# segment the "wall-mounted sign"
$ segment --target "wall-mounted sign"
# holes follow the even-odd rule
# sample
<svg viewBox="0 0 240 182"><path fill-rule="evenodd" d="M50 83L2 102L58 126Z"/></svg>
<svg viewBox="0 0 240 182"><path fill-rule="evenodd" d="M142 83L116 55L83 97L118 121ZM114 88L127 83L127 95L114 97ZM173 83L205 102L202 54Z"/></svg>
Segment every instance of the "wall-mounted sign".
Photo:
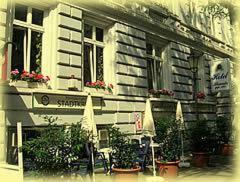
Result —
<svg viewBox="0 0 240 182"><path fill-rule="evenodd" d="M221 60L215 60L210 63L210 70L211 88L212 92L216 92L220 91L229 90L230 88L230 65L229 61L223 59Z"/></svg>
<svg viewBox="0 0 240 182"><path fill-rule="evenodd" d="M33 98L32 96L33 102L33 108L39 108L58 109L84 109L85 107L87 96L83 96L65 95L56 94L40 93L33 93ZM94 97L92 98L93 102L93 108L96 109L100 109L102 108L101 99L100 97Z"/></svg>
<svg viewBox="0 0 240 182"><path fill-rule="evenodd" d="M140 114L141 113L134 113L134 120L135 124L136 132L141 131L142 131L142 118Z"/></svg>

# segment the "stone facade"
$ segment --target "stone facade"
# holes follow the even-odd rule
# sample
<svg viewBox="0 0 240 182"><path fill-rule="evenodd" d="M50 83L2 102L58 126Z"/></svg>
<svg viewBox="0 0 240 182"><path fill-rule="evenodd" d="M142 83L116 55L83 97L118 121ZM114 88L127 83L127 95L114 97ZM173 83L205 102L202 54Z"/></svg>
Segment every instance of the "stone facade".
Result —
<svg viewBox="0 0 240 182"><path fill-rule="evenodd" d="M83 114L83 108L69 107L64 108L48 107L40 107L35 106L42 103L35 98L35 94L44 94L50 98L64 96L66 101L73 100L86 99L87 94L84 90L84 80L83 76L84 60L84 23L89 22L93 24L101 25L104 29L105 43L103 59L104 71L104 82L114 84L113 94L92 93L94 101L94 106L100 106L95 111L95 120L97 125L116 124L124 131L135 132L134 114L137 113L141 115L145 108L145 103L148 96L147 50L146 43L153 42L161 47L163 88L171 90L176 94L171 99L159 98L152 98L153 112L155 118L163 116L175 115L177 99L181 101L185 120L196 120L192 95L193 89L193 75L190 69L189 56L195 51L203 53L199 59L198 79L199 91L205 91L206 99L198 103L199 118L214 119L217 114L230 114L230 94L226 93L215 95L211 93L210 74L209 62L215 59L224 58L234 58L232 35L229 19L215 20L210 16L199 12L196 4L183 3L176 7L168 3L169 11L160 6L141 3L127 4L124 0L121 4L110 1L104 1L99 4L93 4L78 0L71 4L63 2L59 3L43 1L40 5L46 11L43 41L42 72L50 76L49 88L38 88L32 89L28 88L10 87L7 80L3 85L3 100L2 107L4 115L2 122L6 122L8 126L15 126L17 121L21 121L24 127L44 125L43 120L39 115L51 115L59 117L59 124L68 124L79 121ZM1 32L0 36L1 48L11 33L11 27L13 19L6 21L6 15L13 16L10 12L13 7L1 5L0 11L1 15L0 24ZM68 91L68 81L73 74L77 80L77 91ZM5 23L10 23L10 29L6 32ZM4 58L2 48L0 58ZM7 71L10 72L10 66Z"/></svg>

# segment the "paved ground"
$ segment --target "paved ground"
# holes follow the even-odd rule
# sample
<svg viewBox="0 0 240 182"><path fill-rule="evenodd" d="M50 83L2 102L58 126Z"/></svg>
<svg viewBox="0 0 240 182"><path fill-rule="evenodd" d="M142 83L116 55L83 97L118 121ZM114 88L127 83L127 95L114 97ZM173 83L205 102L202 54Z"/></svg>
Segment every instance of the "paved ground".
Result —
<svg viewBox="0 0 240 182"><path fill-rule="evenodd" d="M196 168L192 167L188 168L180 168L179 172L179 176L173 181L182 182L218 182L229 182L234 181L234 160L230 157L214 156L216 157L213 157L210 164L211 167L201 168ZM34 177L25 176L24 181L31 182L46 182L54 181L60 182L58 181L71 182L75 181L84 182L93 182L93 179L88 176L83 177L81 176L63 177L58 177L56 178L52 177L32 178ZM156 177L152 177L152 170L150 167L147 172L144 173L140 173L138 177L138 182L155 182L168 181L158 176ZM95 182L115 182L115 176L113 175L107 175L103 174L103 170L101 169L96 169ZM240 180L235 180L238 181ZM123 181L126 182L128 181Z"/></svg>

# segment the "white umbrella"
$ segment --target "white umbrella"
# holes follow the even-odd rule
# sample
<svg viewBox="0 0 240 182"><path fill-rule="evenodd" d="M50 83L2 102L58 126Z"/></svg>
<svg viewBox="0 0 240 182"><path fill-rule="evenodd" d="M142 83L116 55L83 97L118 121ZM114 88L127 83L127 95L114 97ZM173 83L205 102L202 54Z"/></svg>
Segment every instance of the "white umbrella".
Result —
<svg viewBox="0 0 240 182"><path fill-rule="evenodd" d="M180 131L181 129L180 133L181 137L180 135L181 139L181 145L182 157L181 155L182 160L179 165L181 167L189 167L190 165L190 163L186 163L185 161L184 150L183 132L184 128L184 122L182 109L180 101L177 102L176 115L176 120L180 122Z"/></svg>
<svg viewBox="0 0 240 182"><path fill-rule="evenodd" d="M143 121L143 134L150 136L151 142L152 151L153 165L153 175L156 176L155 166L154 155L154 150L152 137L156 135L154 122L152 113L151 108L150 98L146 100L146 105Z"/></svg>
<svg viewBox="0 0 240 182"><path fill-rule="evenodd" d="M87 98L86 104L83 116L82 127L84 130L88 131L91 137L89 138L92 143L96 143L98 142L97 137L97 132L96 123L94 121L94 113L93 109L92 98L90 94L89 94ZM91 151L92 163L93 177L93 181L95 181L94 164L94 159L93 148L91 144Z"/></svg>

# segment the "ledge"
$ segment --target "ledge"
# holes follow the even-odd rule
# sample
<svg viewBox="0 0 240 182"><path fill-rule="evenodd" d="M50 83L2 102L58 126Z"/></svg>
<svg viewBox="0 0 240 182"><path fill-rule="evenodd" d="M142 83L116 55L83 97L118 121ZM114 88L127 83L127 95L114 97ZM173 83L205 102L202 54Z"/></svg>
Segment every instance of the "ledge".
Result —
<svg viewBox="0 0 240 182"><path fill-rule="evenodd" d="M198 104L212 105L216 105L216 102L208 101L201 101L199 102L198 100ZM195 101L181 101L181 104L195 104Z"/></svg>
<svg viewBox="0 0 240 182"><path fill-rule="evenodd" d="M172 102L177 103L178 100L169 98L170 99L166 98L150 98L150 101L157 102Z"/></svg>
<svg viewBox="0 0 240 182"><path fill-rule="evenodd" d="M68 95L83 96L87 96L88 94L87 92L81 91L77 91L59 90L46 89L36 88L26 88L14 87L8 86L3 90L3 94L15 94L32 95L34 93L43 93L47 94L64 95ZM103 97L104 95L105 94L97 93L91 93L91 96L96 97Z"/></svg>

